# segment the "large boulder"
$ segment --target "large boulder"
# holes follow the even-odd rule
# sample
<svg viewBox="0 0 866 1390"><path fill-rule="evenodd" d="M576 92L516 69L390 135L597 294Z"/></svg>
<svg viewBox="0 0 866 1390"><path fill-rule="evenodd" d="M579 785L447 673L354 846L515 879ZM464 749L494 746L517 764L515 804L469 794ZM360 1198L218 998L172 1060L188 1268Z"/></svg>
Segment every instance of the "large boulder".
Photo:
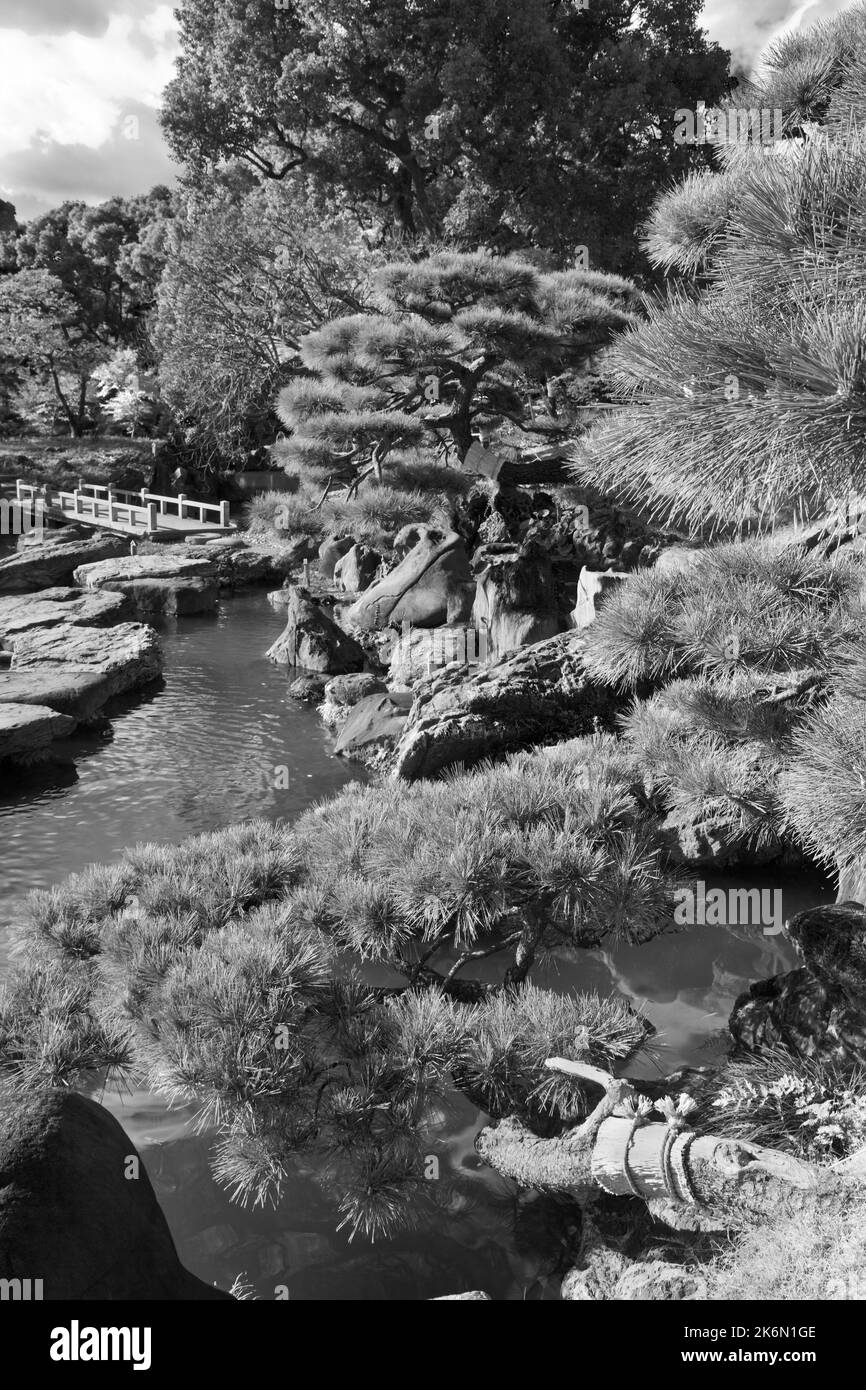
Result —
<svg viewBox="0 0 866 1390"><path fill-rule="evenodd" d="M389 652L388 685L398 688L410 688L442 668L455 663L465 667L482 664L490 659L486 632L465 623L433 628L412 628L406 623L405 630L395 637Z"/></svg>
<svg viewBox="0 0 866 1390"><path fill-rule="evenodd" d="M404 528L395 538L395 549L411 547L400 563L386 576L367 590L348 611L347 621L362 630L380 630L388 626L399 626L405 621L419 627L432 627L468 619L471 608L474 584L463 540L457 533L419 525Z"/></svg>
<svg viewBox="0 0 866 1390"><path fill-rule="evenodd" d="M93 1101L68 1090L43 1090L18 1098L0 1094L0 1277L7 1280L41 1280L44 1300L64 1302L104 1300L231 1300L231 1295L202 1282L180 1264L171 1234L141 1159L114 1116Z"/></svg>
<svg viewBox="0 0 866 1390"><path fill-rule="evenodd" d="M218 597L218 571L215 561L206 552L199 556L186 554L173 550L168 553L128 556L79 567L75 573L76 582L90 590L109 590L124 595L137 616L143 618L162 615L176 616L215 611Z"/></svg>
<svg viewBox="0 0 866 1390"><path fill-rule="evenodd" d="M86 589L95 590L105 589L121 591L124 584L142 580L186 580L198 577L212 579L216 576L215 564L205 555L195 558L173 553L155 555L128 555L97 563L83 565L77 568L74 576L77 584Z"/></svg>
<svg viewBox="0 0 866 1390"><path fill-rule="evenodd" d="M128 551L128 541L116 535L98 535L66 542L55 538L55 533L48 533L41 542L29 544L11 556L0 560L0 592L24 592L71 584L75 570L80 566L121 555Z"/></svg>
<svg viewBox="0 0 866 1390"><path fill-rule="evenodd" d="M472 612L473 624L486 635L491 657L500 657L555 635L561 628L550 556L538 543L531 543L522 547L511 546L498 551L492 547L482 549L475 559L483 567L476 571L476 592Z"/></svg>
<svg viewBox="0 0 866 1390"><path fill-rule="evenodd" d="M336 588L350 594L361 594L374 582L381 563L381 557L378 552L362 544L355 544L336 563L333 573L333 581Z"/></svg>
<svg viewBox="0 0 866 1390"><path fill-rule="evenodd" d="M346 721L354 707L369 696L386 693L386 687L383 681L369 671L337 676L328 681L325 687L323 701L319 708L319 713L325 724L332 729L340 728Z"/></svg>
<svg viewBox="0 0 866 1390"><path fill-rule="evenodd" d="M737 999L729 1021L730 1032L738 1045L750 1051L782 1046L803 1057L842 1064L866 1065L866 908L854 901L810 909L796 915L788 925L788 934L802 953L803 965L797 969L755 983Z"/></svg>
<svg viewBox="0 0 866 1390"><path fill-rule="evenodd" d="M113 697L144 685L157 678L162 672L162 652L158 636L152 628L139 623L123 623L111 628L69 627L36 629L8 640L14 652L12 671L0 674L0 702L41 703L73 715L76 695L83 681L85 698L94 710ZM47 698L47 689L52 687L57 692L66 692L65 698ZM28 682L32 681L30 698L22 698Z"/></svg>
<svg viewBox="0 0 866 1390"><path fill-rule="evenodd" d="M74 719L42 705L13 703L0 704L0 764L8 760L27 759L42 752L56 739L70 734L77 724Z"/></svg>
<svg viewBox="0 0 866 1390"><path fill-rule="evenodd" d="M79 588L55 587L40 592L0 597L0 646L8 638L38 628L58 627L62 625L102 627L119 621L128 614L128 604L123 595L112 592L89 593Z"/></svg>
<svg viewBox="0 0 866 1390"><path fill-rule="evenodd" d="M267 657L275 663L332 674L360 671L365 663L365 655L361 646L338 626L322 605L313 600L307 591L299 588L292 588L286 608L287 626L283 633L268 651Z"/></svg>
<svg viewBox="0 0 866 1390"><path fill-rule="evenodd" d="M356 544L351 537L326 537L319 547L318 552L318 570L323 579L328 583L333 582L336 565L345 554Z"/></svg>
<svg viewBox="0 0 866 1390"><path fill-rule="evenodd" d="M398 740L406 723L412 703L412 695L407 692L386 692L365 696L350 711L335 745L335 754L353 758L359 758L367 762L380 762L383 756Z"/></svg>
<svg viewBox="0 0 866 1390"><path fill-rule="evenodd" d="M394 755L395 774L408 780L433 776L456 763L466 766L537 743L574 737L611 724L623 701L611 688L600 686L587 676L583 663L584 640L576 632L566 632L524 649L499 662L476 669L469 675L455 667L448 668L419 691Z"/></svg>
<svg viewBox="0 0 866 1390"><path fill-rule="evenodd" d="M385 684L376 676L368 672L340 675L328 681L324 690L325 700L331 704L351 708L361 700L373 694L384 693Z"/></svg>
<svg viewBox="0 0 866 1390"><path fill-rule="evenodd" d="M193 577L189 578L177 577L173 578L143 578L118 582L117 591L126 598L136 617L143 619L162 616L182 616L216 611L219 594L216 578Z"/></svg>
<svg viewBox="0 0 866 1390"><path fill-rule="evenodd" d="M45 706L58 713L68 715L75 723L88 724L101 719L100 711L112 694L111 681L100 673L60 666L49 670L35 667L18 672L13 670L0 672L0 707L9 704Z"/></svg>

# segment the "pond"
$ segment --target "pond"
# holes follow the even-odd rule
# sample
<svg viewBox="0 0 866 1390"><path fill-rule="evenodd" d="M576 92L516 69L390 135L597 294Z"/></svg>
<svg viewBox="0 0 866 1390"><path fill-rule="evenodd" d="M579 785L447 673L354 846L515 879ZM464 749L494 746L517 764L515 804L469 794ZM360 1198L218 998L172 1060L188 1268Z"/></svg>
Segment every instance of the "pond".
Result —
<svg viewBox="0 0 866 1390"><path fill-rule="evenodd" d="M9 969L9 927L30 889L47 887L92 862L115 862L126 846L145 840L172 842L254 816L289 819L364 773L332 756L333 741L311 708L300 707L288 697L286 672L263 657L284 624L256 589L222 601L216 616L183 618L164 626L165 674L161 685L118 706L107 733L74 740L71 770L22 787L0 787L0 835L4 868L0 884L0 975ZM300 1167L278 1210L248 1211L231 1204L209 1175L207 1136L196 1134L191 1110L169 1110L161 1098L140 1092L97 1095L117 1116L141 1153L185 1265L201 1277L226 1288L241 1275L257 1297L329 1300L421 1299L481 1287L497 1299L554 1299L563 1270L562 1214L543 1198L522 1196L477 1163L472 1142L485 1117L456 1093L440 1119L442 1215L431 1227L371 1246L336 1233L337 1217L307 1168ZM760 926L694 926L638 947L551 956L533 973L533 982L557 990L617 990L644 1009L657 1030L654 1051L634 1066L639 1073L660 1075L685 1064L706 1065L722 1054L724 1027L735 997L751 981L791 967L794 957L785 936L765 934ZM751 875L746 886L781 890L784 916L834 896L828 883L786 871ZM706 874L707 889L745 883Z"/></svg>

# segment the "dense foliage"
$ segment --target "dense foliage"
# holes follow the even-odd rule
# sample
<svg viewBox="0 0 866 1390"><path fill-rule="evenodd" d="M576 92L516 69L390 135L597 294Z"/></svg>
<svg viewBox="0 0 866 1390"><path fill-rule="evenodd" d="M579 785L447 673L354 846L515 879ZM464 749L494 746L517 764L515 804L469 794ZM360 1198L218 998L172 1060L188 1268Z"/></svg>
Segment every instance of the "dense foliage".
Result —
<svg viewBox="0 0 866 1390"><path fill-rule="evenodd" d="M344 192L364 224L379 232L454 238L461 246L543 247L566 259L577 245L587 246L591 265L628 272L639 259L633 233L665 179L704 161L704 153L672 141L675 109L719 98L727 82L727 56L696 27L699 7L693 0L594 0L589 7L574 0L551 6L532 0L517 6L496 0L466 6L449 0L387 1L374 7L356 0L296 0L276 6L269 0L239 7L230 0L191 0L180 11L182 52L176 77L167 90L163 121L172 150L201 179L222 162L242 158L267 179L284 179L294 168L310 172L326 189Z"/></svg>

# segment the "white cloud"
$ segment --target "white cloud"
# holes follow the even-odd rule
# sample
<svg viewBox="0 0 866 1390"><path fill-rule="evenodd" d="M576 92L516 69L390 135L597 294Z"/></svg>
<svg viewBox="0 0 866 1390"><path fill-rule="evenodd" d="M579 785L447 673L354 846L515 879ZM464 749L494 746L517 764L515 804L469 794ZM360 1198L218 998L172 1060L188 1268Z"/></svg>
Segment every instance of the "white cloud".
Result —
<svg viewBox="0 0 866 1390"><path fill-rule="evenodd" d="M30 34L14 29L0 30L0 43L4 56L4 73L0 97L0 157L25 146L39 133L53 140L96 146L107 138L126 104L137 103L157 107L163 87L172 75L176 41L170 7L161 6L140 22L128 16L112 16L103 38L79 34ZM141 49L134 40L139 29L154 43L156 51L152 61L143 63Z"/></svg>
<svg viewBox="0 0 866 1390"><path fill-rule="evenodd" d="M707 0L701 16L701 24L722 47L731 51L733 68L752 72L757 66L761 54L768 45L789 31L808 27L817 20L831 17L848 6L849 0Z"/></svg>

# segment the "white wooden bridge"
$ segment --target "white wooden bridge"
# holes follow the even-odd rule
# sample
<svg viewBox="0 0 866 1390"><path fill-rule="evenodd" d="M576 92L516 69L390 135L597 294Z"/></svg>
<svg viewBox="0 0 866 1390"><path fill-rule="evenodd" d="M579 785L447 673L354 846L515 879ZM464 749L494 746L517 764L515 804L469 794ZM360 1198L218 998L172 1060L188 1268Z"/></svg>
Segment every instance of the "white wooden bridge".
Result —
<svg viewBox="0 0 866 1390"><path fill-rule="evenodd" d="M233 533L238 528L229 520L229 502L212 503L192 501L182 494L174 497L155 494L143 489L139 492L129 492L81 481L73 491L54 490L17 479L16 484L16 499L31 508L38 507L46 518L75 522L131 536L160 540L195 535L223 535Z"/></svg>

